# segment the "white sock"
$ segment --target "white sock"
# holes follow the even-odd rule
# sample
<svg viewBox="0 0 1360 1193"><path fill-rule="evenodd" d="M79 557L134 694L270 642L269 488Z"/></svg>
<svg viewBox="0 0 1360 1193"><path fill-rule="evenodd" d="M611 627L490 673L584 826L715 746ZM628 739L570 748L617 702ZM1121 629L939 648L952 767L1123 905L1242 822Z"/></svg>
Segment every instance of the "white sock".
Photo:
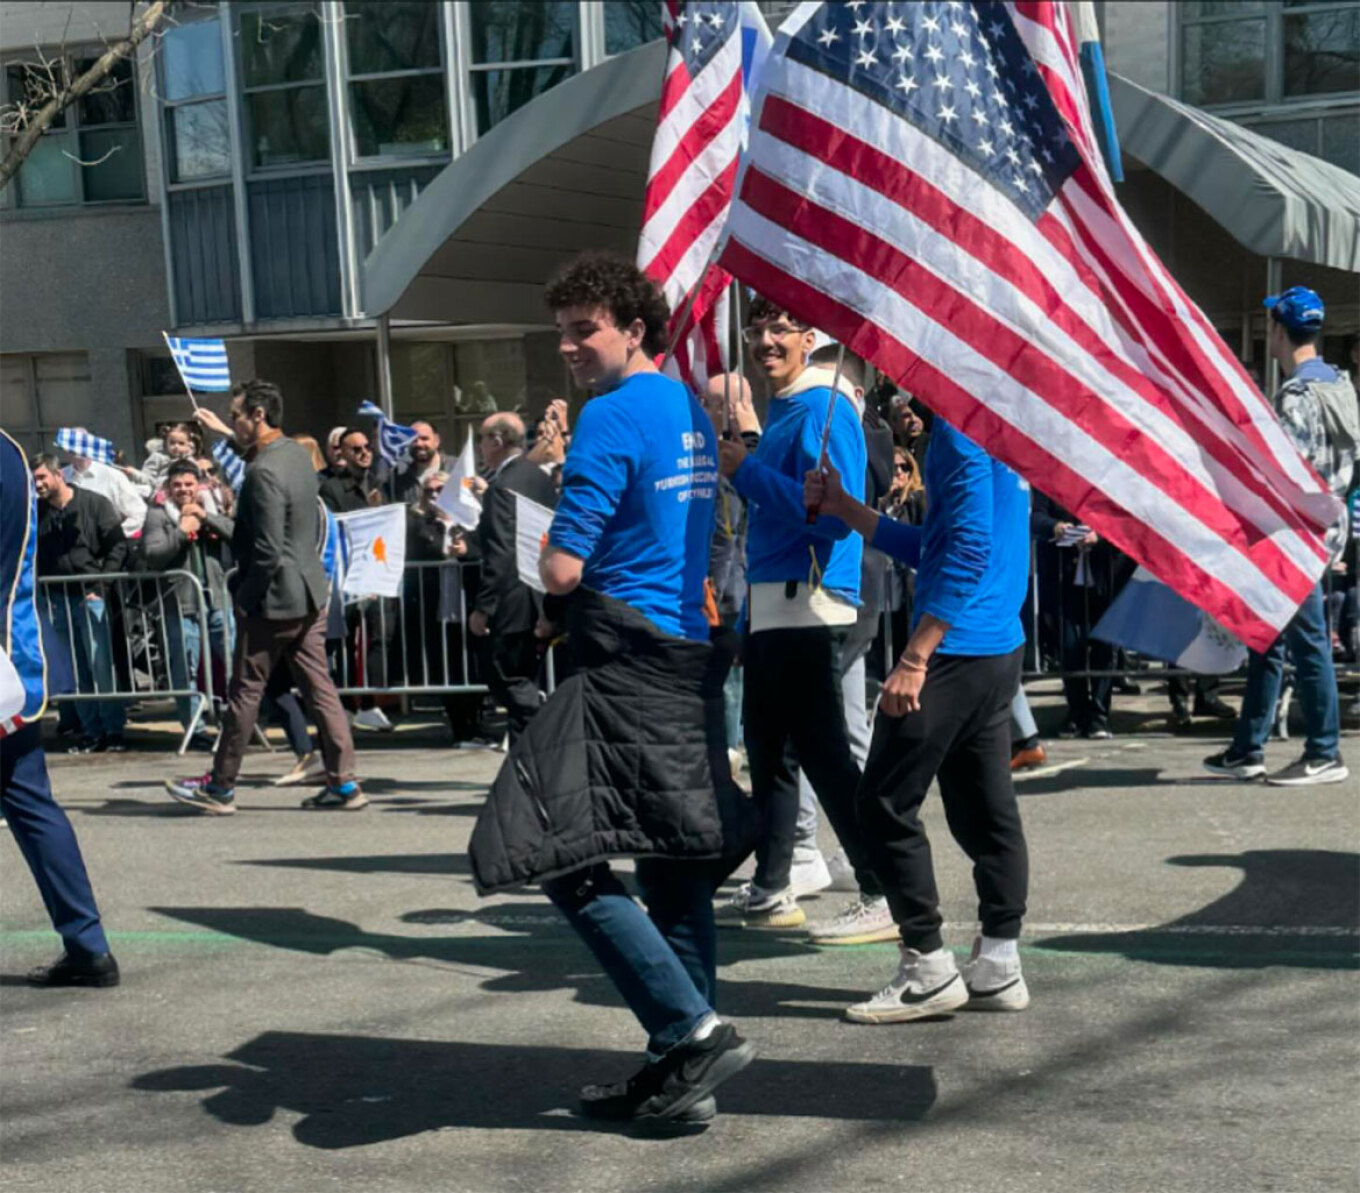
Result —
<svg viewBox="0 0 1360 1193"><path fill-rule="evenodd" d="M980 958L999 962L1018 961L1018 942L1014 939L997 938L981 935Z"/></svg>
<svg viewBox="0 0 1360 1193"><path fill-rule="evenodd" d="M698 1042L708 1038L721 1022L716 1013L710 1012L692 1031L686 1039L686 1043Z"/></svg>

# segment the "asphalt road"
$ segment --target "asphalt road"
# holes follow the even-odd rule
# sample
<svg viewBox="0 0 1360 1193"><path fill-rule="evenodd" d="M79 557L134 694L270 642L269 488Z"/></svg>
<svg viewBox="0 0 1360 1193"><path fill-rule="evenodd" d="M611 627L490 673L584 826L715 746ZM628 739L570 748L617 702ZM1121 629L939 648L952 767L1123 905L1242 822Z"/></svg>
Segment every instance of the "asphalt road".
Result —
<svg viewBox="0 0 1360 1193"><path fill-rule="evenodd" d="M1034 876L1023 958L1034 1001L1028 1013L886 1027L850 1026L840 1012L891 976L892 946L814 950L796 936L723 934L722 1007L760 1047L759 1060L721 1091L719 1121L700 1138L656 1142L594 1129L570 1114L580 1082L624 1076L637 1064L640 1034L589 957L536 891L479 901L468 879L464 845L498 755L431 748L432 736L401 732L360 755L373 807L357 815L301 812L297 794L245 785L237 817L206 820L169 802L158 783L181 764L164 752L52 761L53 783L79 834L125 978L117 991L39 991L24 986L22 972L56 953L39 900L8 834L1 839L0 955L4 1187L12 1193L199 1193L463 1191L919 1190L1065 1193L1353 1189L1360 1180L1358 925L1360 921L1360 782L1297 792L1201 779L1197 762L1217 740L1146 736L1054 745L1056 771L1020 784ZM974 911L968 868L930 804L950 946L967 949ZM286 769L283 757L253 755L248 770L262 780ZM813 916L835 911L846 895L808 900ZM1343 747L1360 763L1360 740L1350 734Z"/></svg>

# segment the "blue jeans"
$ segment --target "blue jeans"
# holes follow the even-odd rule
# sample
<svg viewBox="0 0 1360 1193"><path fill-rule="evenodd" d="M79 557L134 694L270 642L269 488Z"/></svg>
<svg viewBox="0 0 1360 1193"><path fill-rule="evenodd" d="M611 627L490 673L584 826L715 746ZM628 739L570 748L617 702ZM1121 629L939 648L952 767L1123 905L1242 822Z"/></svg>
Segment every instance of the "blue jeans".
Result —
<svg viewBox="0 0 1360 1193"><path fill-rule="evenodd" d="M31 724L0 740L0 809L34 878L54 928L72 953L94 955L110 951L75 834L67 817L52 796L38 724Z"/></svg>
<svg viewBox="0 0 1360 1193"><path fill-rule="evenodd" d="M1250 652L1246 690L1231 746L1231 754L1236 757L1262 753L1274 720L1281 685L1286 646L1295 666L1295 690L1305 720L1305 756L1313 760L1339 757L1339 701L1321 585L1315 587L1266 653Z"/></svg>
<svg viewBox="0 0 1360 1193"><path fill-rule="evenodd" d="M576 930L648 1034L648 1051L658 1056L679 1044L713 1011L716 998L716 936L711 902L720 878L718 864L649 858L637 861L635 875L648 911L644 912L605 862L543 883L543 890Z"/></svg>
<svg viewBox="0 0 1360 1193"><path fill-rule="evenodd" d="M53 626L71 656L75 671L77 693L116 692L112 642L107 605L103 598L95 595L83 596L78 589L83 586L63 584L51 600L50 610ZM90 737L121 733L127 720L124 703L113 700L80 700L74 702L83 732Z"/></svg>
<svg viewBox="0 0 1360 1193"><path fill-rule="evenodd" d="M202 630L197 614L192 612L179 613L166 610L165 627L170 682L172 687L180 689L195 685L202 656ZM229 677L233 645L232 621L222 609L208 608L206 617L212 656L222 661L225 674ZM183 727L187 729L192 720L196 701L188 697L176 697L177 714Z"/></svg>

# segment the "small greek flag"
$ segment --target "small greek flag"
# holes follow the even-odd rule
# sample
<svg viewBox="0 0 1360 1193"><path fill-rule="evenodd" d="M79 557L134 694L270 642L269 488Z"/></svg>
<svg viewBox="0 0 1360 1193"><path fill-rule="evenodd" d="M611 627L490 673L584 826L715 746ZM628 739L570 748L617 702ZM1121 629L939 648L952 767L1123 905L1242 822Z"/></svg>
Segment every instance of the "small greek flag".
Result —
<svg viewBox="0 0 1360 1193"><path fill-rule="evenodd" d="M112 441L95 436L84 430L68 428L60 428L55 439L56 446L69 454L87 458L112 466L115 459L115 448Z"/></svg>
<svg viewBox="0 0 1360 1193"><path fill-rule="evenodd" d="M172 337L167 335L166 340L185 385L190 391L205 392L228 392L232 388L226 348L224 340Z"/></svg>
<svg viewBox="0 0 1360 1193"><path fill-rule="evenodd" d="M358 413L363 416L375 418L378 422L378 442L379 454L384 461L395 466L406 458L410 446L418 434L413 428L390 421L379 407L371 401L364 401L359 408Z"/></svg>
<svg viewBox="0 0 1360 1193"><path fill-rule="evenodd" d="M221 468L224 476L233 491L239 493L244 482L247 465L226 440L219 439L211 445L210 452Z"/></svg>

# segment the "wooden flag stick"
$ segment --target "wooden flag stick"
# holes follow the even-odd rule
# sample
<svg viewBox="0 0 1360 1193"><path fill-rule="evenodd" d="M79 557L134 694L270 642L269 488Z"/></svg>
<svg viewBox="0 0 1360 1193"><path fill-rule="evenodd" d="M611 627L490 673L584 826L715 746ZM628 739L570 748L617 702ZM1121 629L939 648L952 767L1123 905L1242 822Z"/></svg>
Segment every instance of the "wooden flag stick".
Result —
<svg viewBox="0 0 1360 1193"><path fill-rule="evenodd" d="M822 432L818 462L818 469L825 475L829 462L828 451L833 417L838 396L838 387L843 368L845 353L845 346L843 340L838 346L838 351L825 424ZM817 507L809 507L806 516L806 523L810 525L816 523L819 511Z"/></svg>

